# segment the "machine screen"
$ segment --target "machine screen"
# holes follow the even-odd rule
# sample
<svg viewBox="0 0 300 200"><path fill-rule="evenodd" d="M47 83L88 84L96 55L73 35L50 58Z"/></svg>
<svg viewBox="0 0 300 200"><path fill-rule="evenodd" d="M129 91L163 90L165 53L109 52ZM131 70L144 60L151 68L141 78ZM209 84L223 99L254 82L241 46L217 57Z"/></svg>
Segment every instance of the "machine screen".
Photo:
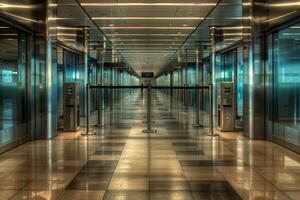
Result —
<svg viewBox="0 0 300 200"><path fill-rule="evenodd" d="M72 95L73 93L73 89L71 88L67 88L66 94L68 95Z"/></svg>
<svg viewBox="0 0 300 200"><path fill-rule="evenodd" d="M225 95L226 94L230 94L230 87L225 87L224 90Z"/></svg>

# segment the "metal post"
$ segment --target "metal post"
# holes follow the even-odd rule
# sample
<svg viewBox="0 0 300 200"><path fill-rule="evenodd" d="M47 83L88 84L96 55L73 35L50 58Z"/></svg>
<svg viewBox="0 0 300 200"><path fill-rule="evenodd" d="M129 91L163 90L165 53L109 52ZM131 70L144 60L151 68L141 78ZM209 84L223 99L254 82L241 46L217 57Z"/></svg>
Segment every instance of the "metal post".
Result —
<svg viewBox="0 0 300 200"><path fill-rule="evenodd" d="M209 86L209 93L210 109L210 132L211 136L219 136L219 135L214 133L214 123L213 108L214 104L213 106L213 86L211 83Z"/></svg>
<svg viewBox="0 0 300 200"><path fill-rule="evenodd" d="M200 94L199 87L197 84L195 89L196 97L196 109L195 113L196 121L194 125L194 127L202 127L202 125L200 123Z"/></svg>
<svg viewBox="0 0 300 200"><path fill-rule="evenodd" d="M94 133L90 131L90 123L89 125L90 119L90 86L88 82L86 85L86 132L81 134L84 135L91 135Z"/></svg>
<svg viewBox="0 0 300 200"><path fill-rule="evenodd" d="M151 86L149 83L147 90L147 129L150 133L151 129Z"/></svg>
<svg viewBox="0 0 300 200"><path fill-rule="evenodd" d="M151 111L152 107L152 103L151 101L152 99L151 94L152 96L151 91L151 85L149 82L147 89L147 129L142 132L147 133L153 133L157 132L156 130L152 130L152 115Z"/></svg>
<svg viewBox="0 0 300 200"><path fill-rule="evenodd" d="M103 105L102 96L103 98L102 93L102 89L100 84L98 85L100 86L98 90L97 89L98 93L98 111L97 124L94 126L98 127L102 127L103 126L102 111Z"/></svg>

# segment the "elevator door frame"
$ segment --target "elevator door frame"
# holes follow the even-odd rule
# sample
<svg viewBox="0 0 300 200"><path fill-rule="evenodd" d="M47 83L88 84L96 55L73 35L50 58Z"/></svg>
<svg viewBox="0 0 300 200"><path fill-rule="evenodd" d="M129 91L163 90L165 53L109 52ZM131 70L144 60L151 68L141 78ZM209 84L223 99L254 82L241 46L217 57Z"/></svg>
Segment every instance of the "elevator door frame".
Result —
<svg viewBox="0 0 300 200"><path fill-rule="evenodd" d="M227 80L225 80L225 74L224 76L225 70L225 55L227 55L231 53L233 53L233 60L232 62L234 66L233 67L233 78L232 82L234 83L234 87L235 103L234 109L235 115L235 130L238 131L242 131L244 127L244 112L243 114L241 123L242 127L237 127L237 122L238 124L237 117L237 108L238 104L237 97L237 81L238 73L237 75L238 67L238 49L243 47L242 46L242 45L240 41L232 46L221 50L215 53L218 54L219 54L221 59L220 62L220 68L223 73L222 77L220 77L222 80L227 82ZM244 102L244 96L243 98L243 104Z"/></svg>
<svg viewBox="0 0 300 200"><path fill-rule="evenodd" d="M78 61L77 64L77 65L80 69L80 66L79 57L84 55L83 54L83 53L75 49L73 49L67 46L64 43L60 42L59 41L57 47L62 49L62 76L63 74L62 83L62 88L65 81L66 83L66 79L65 62L65 51L69 51L68 52L73 54L77 56L77 57L73 59L76 59ZM64 104L63 99L56 99L58 100L57 105L57 110L60 103L63 107ZM78 68L77 70L75 65L75 76L74 81L80 81L77 76ZM58 126L57 129L59 130L63 129L63 124L62 126ZM59 83L60 84L58 81L57 87L59 87ZM58 116L57 120L60 120L59 117L61 116ZM59 98L59 95L57 95L57 98ZM59 125L59 121L58 122L57 124ZM61 101L63 102L60 102ZM62 116L63 118L63 115Z"/></svg>

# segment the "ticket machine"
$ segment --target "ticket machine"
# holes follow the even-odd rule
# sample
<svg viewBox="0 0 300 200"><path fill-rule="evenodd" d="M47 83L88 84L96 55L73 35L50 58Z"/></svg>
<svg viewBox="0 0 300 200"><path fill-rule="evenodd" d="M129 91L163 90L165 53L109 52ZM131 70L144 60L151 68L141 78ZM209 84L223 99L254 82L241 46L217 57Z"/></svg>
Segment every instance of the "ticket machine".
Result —
<svg viewBox="0 0 300 200"><path fill-rule="evenodd" d="M220 131L234 131L235 129L235 102L234 87L234 83L232 82L223 82L219 84L218 93L218 108L218 127Z"/></svg>
<svg viewBox="0 0 300 200"><path fill-rule="evenodd" d="M65 82L64 85L64 111L63 109L64 115L64 131L75 131L79 130L80 126L80 120L79 93L79 83L77 82Z"/></svg>

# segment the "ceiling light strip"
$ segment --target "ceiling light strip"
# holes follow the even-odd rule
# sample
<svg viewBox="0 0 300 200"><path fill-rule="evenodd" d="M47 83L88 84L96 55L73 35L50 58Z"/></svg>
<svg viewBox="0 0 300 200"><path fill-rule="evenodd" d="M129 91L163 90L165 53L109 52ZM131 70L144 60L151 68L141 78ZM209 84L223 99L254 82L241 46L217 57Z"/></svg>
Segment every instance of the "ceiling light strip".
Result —
<svg viewBox="0 0 300 200"><path fill-rule="evenodd" d="M162 30L164 29L171 30L169 29L174 30L179 30L177 29L184 30L193 30L196 28L194 27L113 27L110 26L106 27L99 27L103 30L114 30L118 29L133 30L133 29L136 30L136 29L139 30L147 29L154 30Z"/></svg>
<svg viewBox="0 0 300 200"><path fill-rule="evenodd" d="M79 4L81 4L81 6L95 6L99 7L116 6L202 6L214 6L217 4L215 3L142 3L138 2L134 3L125 3L103 2L84 2Z"/></svg>
<svg viewBox="0 0 300 200"><path fill-rule="evenodd" d="M202 17L92 17L93 20L200 20L205 19Z"/></svg>
<svg viewBox="0 0 300 200"><path fill-rule="evenodd" d="M163 37L168 36L173 36L177 37L176 36L180 37L190 35L188 34L123 34L117 33L115 34L105 34L108 36L165 36Z"/></svg>

